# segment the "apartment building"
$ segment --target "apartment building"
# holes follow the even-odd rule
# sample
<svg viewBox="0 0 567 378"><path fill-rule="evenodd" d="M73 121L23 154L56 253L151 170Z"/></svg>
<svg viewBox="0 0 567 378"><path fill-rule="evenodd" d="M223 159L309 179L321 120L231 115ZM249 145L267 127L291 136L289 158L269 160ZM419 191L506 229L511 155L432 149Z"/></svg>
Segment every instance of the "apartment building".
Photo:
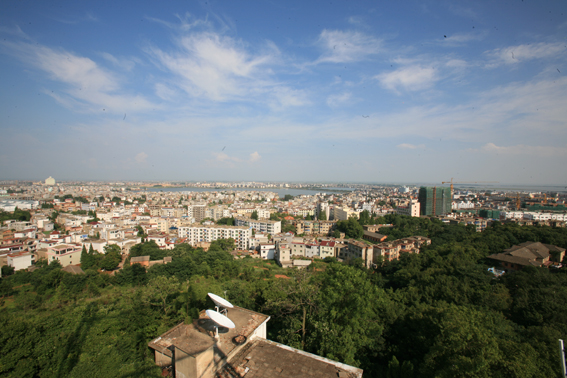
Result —
<svg viewBox="0 0 567 378"><path fill-rule="evenodd" d="M174 217L178 218L182 216L184 212L183 208L164 207L160 209L160 214L158 214L162 217Z"/></svg>
<svg viewBox="0 0 567 378"><path fill-rule="evenodd" d="M293 223L296 228L297 234L313 235L322 236L329 236L336 227L336 221L324 221L314 220L310 221L304 220L297 220Z"/></svg>
<svg viewBox="0 0 567 378"><path fill-rule="evenodd" d="M255 220L248 218L235 217L235 225L237 226L248 227L252 229L256 230L256 232L264 232L273 235L277 234L281 232L281 221L263 220Z"/></svg>
<svg viewBox="0 0 567 378"><path fill-rule="evenodd" d="M357 258L361 258L364 264L368 268L372 268L374 264L373 246L354 240L348 240L347 245L341 252L343 255L342 259L351 261Z"/></svg>
<svg viewBox="0 0 567 378"><path fill-rule="evenodd" d="M325 220L329 220L330 218L330 211L329 204L325 202L319 202L317 205L316 209L315 207L315 216L318 220L320 218L320 214L324 212Z"/></svg>
<svg viewBox="0 0 567 378"><path fill-rule="evenodd" d="M238 226L230 226L212 225L208 226L195 224L190 226L183 226L178 228L178 236L181 238L187 238L188 243L194 246L198 243L203 242L209 242L209 243L218 239L227 239L231 238L235 240L235 245L237 249L249 249L249 239L251 235L251 229L246 227Z"/></svg>
<svg viewBox="0 0 567 378"><path fill-rule="evenodd" d="M332 241L321 241L319 245L319 257L323 259L326 257L335 257L335 245L336 243Z"/></svg>
<svg viewBox="0 0 567 378"><path fill-rule="evenodd" d="M349 208L335 207L334 210L334 214L333 219L337 221L338 220L347 220L351 217L359 218L359 212L356 211Z"/></svg>
<svg viewBox="0 0 567 378"><path fill-rule="evenodd" d="M291 255L294 256L301 256L305 257L306 255L306 246L304 243L300 242L292 242L290 245L291 251Z"/></svg>
<svg viewBox="0 0 567 378"><path fill-rule="evenodd" d="M320 257L319 256L320 253L319 246L317 243L306 243L305 246L305 257L310 258Z"/></svg>
<svg viewBox="0 0 567 378"><path fill-rule="evenodd" d="M259 219L269 219L270 217L270 211L266 209L256 209L257 213Z"/></svg>
<svg viewBox="0 0 567 378"><path fill-rule="evenodd" d="M200 205L194 205L190 207L191 209L191 213L190 217L194 218L195 222L199 222L207 217L206 210L207 210L207 206L203 204L198 204Z"/></svg>

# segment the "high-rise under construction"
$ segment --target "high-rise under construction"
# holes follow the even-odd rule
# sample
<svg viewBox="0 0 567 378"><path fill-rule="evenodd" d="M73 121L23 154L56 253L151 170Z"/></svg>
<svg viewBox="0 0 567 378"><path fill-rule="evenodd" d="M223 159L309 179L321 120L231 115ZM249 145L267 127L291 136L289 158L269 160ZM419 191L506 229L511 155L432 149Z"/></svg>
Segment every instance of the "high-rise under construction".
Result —
<svg viewBox="0 0 567 378"><path fill-rule="evenodd" d="M421 211L421 215L443 215L451 212L452 208L452 204L451 191L449 187L421 187L419 190L418 200L420 204Z"/></svg>

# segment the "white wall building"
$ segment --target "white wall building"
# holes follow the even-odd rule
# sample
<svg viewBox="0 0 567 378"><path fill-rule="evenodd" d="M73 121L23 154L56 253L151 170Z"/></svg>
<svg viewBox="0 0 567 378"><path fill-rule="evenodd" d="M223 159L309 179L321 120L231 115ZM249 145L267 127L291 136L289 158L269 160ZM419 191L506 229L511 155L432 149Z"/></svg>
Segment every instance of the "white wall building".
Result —
<svg viewBox="0 0 567 378"><path fill-rule="evenodd" d="M23 270L28 268L32 265L33 255L29 252L23 251L25 252L14 253L7 255L7 265L14 268L15 271Z"/></svg>
<svg viewBox="0 0 567 378"><path fill-rule="evenodd" d="M420 204L417 199L411 199L408 205L409 206L400 206L396 208L396 212L397 214L409 216L414 217L419 217L420 215Z"/></svg>
<svg viewBox="0 0 567 378"><path fill-rule="evenodd" d="M275 257L275 244L271 243L261 243L260 246L260 254L262 259L274 259Z"/></svg>
<svg viewBox="0 0 567 378"><path fill-rule="evenodd" d="M182 226L178 228L178 234L179 238L187 238L187 242L192 245L195 245L200 242L211 242L220 239L227 239L231 238L235 240L235 244L236 248L245 250L249 248L249 239L252 233L250 228L237 226L223 226L217 225L207 226L194 224L190 226Z"/></svg>
<svg viewBox="0 0 567 378"><path fill-rule="evenodd" d="M281 232L281 221L261 220L255 220L248 218L235 218L235 226L249 227L250 229L254 229L258 232L267 233L273 235L277 234Z"/></svg>

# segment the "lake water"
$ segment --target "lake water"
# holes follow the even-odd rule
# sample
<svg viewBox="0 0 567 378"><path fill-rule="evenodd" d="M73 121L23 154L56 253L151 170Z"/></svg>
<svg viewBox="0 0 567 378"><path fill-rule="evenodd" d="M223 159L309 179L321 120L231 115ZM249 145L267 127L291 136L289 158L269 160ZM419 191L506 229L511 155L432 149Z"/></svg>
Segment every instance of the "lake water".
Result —
<svg viewBox="0 0 567 378"><path fill-rule="evenodd" d="M274 188L203 188L181 187L174 188L147 188L146 191L151 192L213 192L236 191L257 191L272 192L277 193L280 198L282 198L286 195L298 196L299 195L314 195L318 193L333 193L333 190L347 191L350 189L344 188L329 188L313 190L305 189L296 189Z"/></svg>

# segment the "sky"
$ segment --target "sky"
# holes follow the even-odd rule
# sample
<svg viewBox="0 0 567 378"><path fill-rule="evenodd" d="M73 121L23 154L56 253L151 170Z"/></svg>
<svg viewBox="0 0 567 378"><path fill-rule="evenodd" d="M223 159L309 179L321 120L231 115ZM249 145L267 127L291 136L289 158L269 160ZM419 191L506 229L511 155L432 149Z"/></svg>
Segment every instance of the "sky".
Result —
<svg viewBox="0 0 567 378"><path fill-rule="evenodd" d="M388 183L497 181L504 184L567 185L567 1L336 1L49 1L3 0L0 5L0 179L43 180L51 175L57 180L289 181L364 182Z"/></svg>

